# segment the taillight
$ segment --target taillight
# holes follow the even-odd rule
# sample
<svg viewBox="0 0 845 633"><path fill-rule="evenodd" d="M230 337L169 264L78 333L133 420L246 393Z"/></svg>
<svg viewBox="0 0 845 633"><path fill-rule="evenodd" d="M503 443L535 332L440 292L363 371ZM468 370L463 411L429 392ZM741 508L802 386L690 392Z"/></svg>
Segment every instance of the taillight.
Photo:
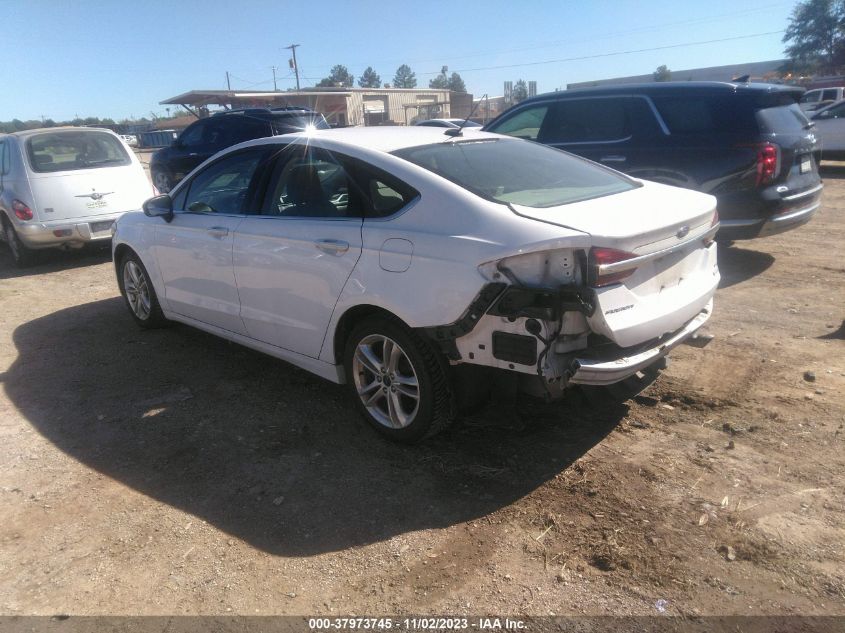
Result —
<svg viewBox="0 0 845 633"><path fill-rule="evenodd" d="M702 241L706 247L710 245L715 241L715 234L708 232ZM710 228L716 227L719 223L719 215L718 210L715 210L711 223Z"/></svg>
<svg viewBox="0 0 845 633"><path fill-rule="evenodd" d="M15 199L12 203L12 208L17 218L24 221L31 220L33 217L33 212L26 204L19 200Z"/></svg>
<svg viewBox="0 0 845 633"><path fill-rule="evenodd" d="M780 166L780 150L777 145L770 143L765 143L758 146L757 155L757 185L771 184L775 180L779 172Z"/></svg>
<svg viewBox="0 0 845 633"><path fill-rule="evenodd" d="M635 259L639 255L615 249L602 247L592 247L589 256L591 275L591 286L600 287L620 282L633 274L637 268L636 264L624 265L629 260Z"/></svg>

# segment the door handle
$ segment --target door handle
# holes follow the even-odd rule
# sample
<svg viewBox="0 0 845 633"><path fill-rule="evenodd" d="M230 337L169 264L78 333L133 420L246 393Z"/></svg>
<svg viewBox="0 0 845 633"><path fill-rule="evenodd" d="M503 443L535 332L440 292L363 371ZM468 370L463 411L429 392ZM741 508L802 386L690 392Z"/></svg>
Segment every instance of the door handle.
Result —
<svg viewBox="0 0 845 633"><path fill-rule="evenodd" d="M314 244L317 248L327 253L338 255L342 254L349 250L349 243L343 240L327 239L315 240Z"/></svg>
<svg viewBox="0 0 845 633"><path fill-rule="evenodd" d="M221 239L227 236L229 231L227 227L214 226L216 227L211 227L207 229L208 234L216 238Z"/></svg>
<svg viewBox="0 0 845 633"><path fill-rule="evenodd" d="M619 163L626 162L627 159L626 156L618 155L611 155L609 156L601 157L599 162L615 162Z"/></svg>

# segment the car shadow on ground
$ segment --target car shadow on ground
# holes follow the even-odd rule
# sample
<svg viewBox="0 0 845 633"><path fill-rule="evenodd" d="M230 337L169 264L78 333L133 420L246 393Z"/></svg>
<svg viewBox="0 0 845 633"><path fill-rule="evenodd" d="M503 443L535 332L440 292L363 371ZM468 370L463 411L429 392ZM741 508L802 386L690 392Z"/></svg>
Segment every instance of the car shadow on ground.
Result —
<svg viewBox="0 0 845 633"><path fill-rule="evenodd" d="M774 257L768 253L742 248L734 245L730 247L719 243L718 252L718 262L721 279L718 288L723 289L748 280L766 271L775 261Z"/></svg>
<svg viewBox="0 0 845 633"><path fill-rule="evenodd" d="M10 400L42 435L76 460L157 500L190 513L268 553L283 555L312 555L380 541L415 530L446 527L489 514L526 495L560 473L612 431L627 412L625 404L557 404L496 402L421 446L406 447L383 441L359 419L343 389L277 360L184 326L154 331L138 331L118 297L62 310L19 326L13 334L19 356L1 379ZM62 362L56 362L55 350L61 349Z"/></svg>
<svg viewBox="0 0 845 633"><path fill-rule="evenodd" d="M5 243L0 243L0 280L21 277L29 277L103 263L111 260L111 250L107 247L63 251L55 249L42 250L34 252L34 260L32 264L24 268L18 268L14 265L8 247Z"/></svg>

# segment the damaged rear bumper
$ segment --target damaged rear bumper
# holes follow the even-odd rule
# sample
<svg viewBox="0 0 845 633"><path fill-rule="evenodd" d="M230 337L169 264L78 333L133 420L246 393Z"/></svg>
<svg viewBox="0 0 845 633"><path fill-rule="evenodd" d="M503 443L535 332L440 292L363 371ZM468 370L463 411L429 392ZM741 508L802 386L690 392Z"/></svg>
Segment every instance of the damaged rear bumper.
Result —
<svg viewBox="0 0 845 633"><path fill-rule="evenodd" d="M620 381L651 365L668 354L671 350L691 337L705 324L712 314L712 298L705 308L681 328L653 346L628 355L594 358L585 357L572 359L570 366L568 382L589 385L609 385Z"/></svg>

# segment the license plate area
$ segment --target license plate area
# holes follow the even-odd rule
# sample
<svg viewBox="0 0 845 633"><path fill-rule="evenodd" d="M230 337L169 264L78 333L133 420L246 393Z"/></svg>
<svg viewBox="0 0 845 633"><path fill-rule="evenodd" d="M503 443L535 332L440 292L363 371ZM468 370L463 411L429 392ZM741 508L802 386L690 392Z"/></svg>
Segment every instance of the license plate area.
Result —
<svg viewBox="0 0 845 633"><path fill-rule="evenodd" d="M93 222L89 224L91 233L99 233L106 232L110 230L114 222L112 219L107 221Z"/></svg>
<svg viewBox="0 0 845 633"><path fill-rule="evenodd" d="M801 174L810 173L812 170L812 157L808 155L799 158L800 163L799 166L799 173Z"/></svg>

